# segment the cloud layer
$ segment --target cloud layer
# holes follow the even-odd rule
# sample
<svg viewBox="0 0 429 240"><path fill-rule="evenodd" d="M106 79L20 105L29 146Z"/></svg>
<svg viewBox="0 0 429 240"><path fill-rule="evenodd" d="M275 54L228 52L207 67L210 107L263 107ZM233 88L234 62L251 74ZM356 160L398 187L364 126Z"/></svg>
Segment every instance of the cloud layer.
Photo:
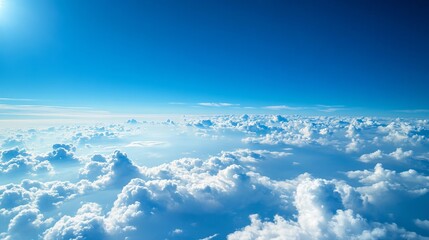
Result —
<svg viewBox="0 0 429 240"><path fill-rule="evenodd" d="M3 224L0 228L0 236L5 239L232 239L424 239L428 234L429 215L424 211L429 189L428 162L429 123L425 120L285 116L275 115L194 117L171 121L151 121L137 120L122 124L87 126L64 126L51 128L10 131L1 133L3 144L17 140L22 145L9 147L5 144L1 151L0 219ZM159 155L178 154L169 161L148 165L146 160Z"/></svg>

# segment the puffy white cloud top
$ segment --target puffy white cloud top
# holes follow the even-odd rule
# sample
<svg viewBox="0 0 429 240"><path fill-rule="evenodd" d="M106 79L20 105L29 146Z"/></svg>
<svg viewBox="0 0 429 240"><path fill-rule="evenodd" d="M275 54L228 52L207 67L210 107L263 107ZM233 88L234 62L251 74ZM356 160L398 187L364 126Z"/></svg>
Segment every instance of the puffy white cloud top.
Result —
<svg viewBox="0 0 429 240"><path fill-rule="evenodd" d="M429 145L428 140L429 124L427 120L330 117L309 117L270 115L192 117L174 121L154 122L133 119L123 124L88 126L63 126L53 128L9 131L2 134L3 147L0 152L0 238L5 239L425 239L429 234L429 214L426 210L429 197ZM157 144L139 144L135 143L161 143Z"/></svg>

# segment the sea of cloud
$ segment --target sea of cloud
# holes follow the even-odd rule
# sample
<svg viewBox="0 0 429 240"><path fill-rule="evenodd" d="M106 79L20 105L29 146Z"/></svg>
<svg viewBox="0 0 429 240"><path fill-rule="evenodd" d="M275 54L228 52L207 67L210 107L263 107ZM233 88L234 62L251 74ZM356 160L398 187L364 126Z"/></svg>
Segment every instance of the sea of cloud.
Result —
<svg viewBox="0 0 429 240"><path fill-rule="evenodd" d="M424 119L403 119L356 117L315 117L268 115L224 115L220 116L183 116L174 120L152 121L133 119L120 124L76 124L0 130L0 239L429 239L429 121Z"/></svg>

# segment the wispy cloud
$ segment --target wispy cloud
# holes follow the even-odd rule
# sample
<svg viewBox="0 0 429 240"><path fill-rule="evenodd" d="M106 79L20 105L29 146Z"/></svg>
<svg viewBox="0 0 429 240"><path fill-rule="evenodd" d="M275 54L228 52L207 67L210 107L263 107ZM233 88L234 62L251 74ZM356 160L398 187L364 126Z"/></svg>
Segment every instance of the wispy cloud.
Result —
<svg viewBox="0 0 429 240"><path fill-rule="evenodd" d="M344 107L346 106L340 105L316 105L315 110L323 112L330 113L345 110L347 110L348 109Z"/></svg>
<svg viewBox="0 0 429 240"><path fill-rule="evenodd" d="M91 108L85 107L73 107L59 106L37 105L32 105L10 104L0 104L0 115L5 116L12 117L16 116L27 117L53 117L76 118L90 117L91 118L104 117L111 114L110 112L97 110Z"/></svg>
<svg viewBox="0 0 429 240"><path fill-rule="evenodd" d="M203 103L198 103L199 106L212 107L225 107L240 106L240 104L235 104L222 102L218 103L214 102L201 102Z"/></svg>
<svg viewBox="0 0 429 240"><path fill-rule="evenodd" d="M261 107L264 109L273 110L279 110L298 111L302 110L311 111L317 111L321 112L330 113L349 109L344 107L346 106L340 105L322 105L318 104L320 105L306 106L298 106L278 105L274 105Z"/></svg>
<svg viewBox="0 0 429 240"><path fill-rule="evenodd" d="M129 144L125 146L128 147L134 147L141 148L148 147L152 147L166 145L166 143L165 142L157 141L134 141Z"/></svg>
<svg viewBox="0 0 429 240"><path fill-rule="evenodd" d="M293 107L285 105L274 105L270 106L266 106L264 107L263 108L271 110L302 110L306 108L302 107Z"/></svg>
<svg viewBox="0 0 429 240"><path fill-rule="evenodd" d="M36 101L36 99L32 99L20 98L6 98L0 97L0 101Z"/></svg>

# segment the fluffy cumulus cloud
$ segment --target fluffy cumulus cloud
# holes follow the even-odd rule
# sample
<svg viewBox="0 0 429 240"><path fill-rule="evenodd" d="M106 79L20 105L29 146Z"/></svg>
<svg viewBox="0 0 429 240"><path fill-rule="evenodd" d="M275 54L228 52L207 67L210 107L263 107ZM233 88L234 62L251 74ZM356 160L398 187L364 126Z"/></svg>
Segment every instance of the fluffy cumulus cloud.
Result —
<svg viewBox="0 0 429 240"><path fill-rule="evenodd" d="M38 209L33 209L25 209L21 211L15 216L11 219L8 228L8 234L2 234L1 236L5 239L38 239L40 236L40 229L42 229L50 224L50 219L45 219Z"/></svg>
<svg viewBox="0 0 429 240"><path fill-rule="evenodd" d="M357 188L357 190L363 194L368 201L372 202L376 202L395 197L391 195L400 192L404 192L413 195L425 195L429 190L429 176L423 175L412 169L398 173L392 170L384 169L382 165L379 163L375 166L373 171L369 170L360 170L347 172L347 177L354 179L358 179L363 186Z"/></svg>
<svg viewBox="0 0 429 240"><path fill-rule="evenodd" d="M54 144L52 147L52 151L47 154L40 156L36 158L40 160L45 160L51 163L75 163L79 161L79 159L74 156L74 153L76 149L73 145L69 144Z"/></svg>
<svg viewBox="0 0 429 240"><path fill-rule="evenodd" d="M230 239L325 239L395 239L399 238L410 239L418 239L422 237L399 227L395 224L391 224L374 222L369 222L361 216L348 207L357 207L352 204L348 203L350 196L340 190L338 185L328 181L319 179L305 179L299 183L294 194L294 204L298 213L293 219L286 219L280 215L275 215L273 221L264 221L256 214L250 215L251 224L227 236Z"/></svg>
<svg viewBox="0 0 429 240"><path fill-rule="evenodd" d="M1 146L4 148L22 147L24 147L25 143L24 144L25 140L23 139L23 135L17 135L14 137L9 137L4 140Z"/></svg>
<svg viewBox="0 0 429 240"><path fill-rule="evenodd" d="M21 150L17 148L1 151L0 171L0 175L7 176L11 176L32 174L51 173L53 172L53 168L49 161L41 159L35 158L24 150Z"/></svg>
<svg viewBox="0 0 429 240"><path fill-rule="evenodd" d="M83 172L87 171L88 174L93 176L100 172L106 174L98 175L97 179L94 183L103 187L110 186L117 186L121 187L129 182L131 179L136 178L141 176L140 169L128 158L126 154L122 153L119 151L115 151L113 155L106 161L101 169L95 168L95 174L93 170L87 168L92 163L99 163L103 164L100 158L96 159L93 157L91 162L85 166Z"/></svg>
<svg viewBox="0 0 429 240"><path fill-rule="evenodd" d="M100 206L94 203L86 203L81 207L73 217L65 216L58 220L55 225L44 232L44 239L48 240L73 239L105 239L107 236L104 225L104 220L101 211L102 211Z"/></svg>
<svg viewBox="0 0 429 240"><path fill-rule="evenodd" d="M135 119L129 119L123 124L111 124L107 125L87 126L74 126L68 127L68 131L67 138L77 146L87 146L85 147L91 146L102 147L106 145L109 145L121 143L124 137L134 134L134 131L138 131L141 127L141 123L145 122L140 122Z"/></svg>
<svg viewBox="0 0 429 240"><path fill-rule="evenodd" d="M363 162L368 162L375 161L381 158L382 158L383 154L382 154L381 150L377 150L377 151L371 153L365 154L364 154L361 156L360 156L359 160Z"/></svg>
<svg viewBox="0 0 429 240"><path fill-rule="evenodd" d="M171 220L183 215L198 215L191 219L200 221L204 218L234 218L230 213L239 209L244 212L259 211L263 214L281 212L284 216L275 214L273 222L263 221L255 214L250 215L251 221L250 225L228 235L228 239L342 239L347 238L368 239L406 238L411 239L421 237L415 233L406 230L393 223L371 222L355 211L363 211L366 195L342 181L319 179L314 178L307 174L301 175L294 179L288 180L276 181L254 172L247 164L263 160L267 155L281 156L282 154L265 151L255 151L241 149L235 152L226 152L206 160L196 159L181 159L158 167L142 169L138 173L140 177L133 178L123 188L108 213L103 215L100 207L96 204L84 205L75 216L64 216L51 228L45 232L48 239L84 238L89 236L137 239L143 237L154 238L158 236L167 237L172 232L168 229L178 229L174 224L182 224L180 234L193 231L204 232L204 226L192 226L192 220L186 224L187 219L177 222ZM165 231L163 236L158 230L157 235L148 228L143 228L156 223L165 223L157 229ZM117 151L111 161L127 157ZM118 168L129 169L130 165L121 163ZM404 189L412 191L413 186L403 185ZM212 226L212 230L222 231L221 227ZM263 209L255 208L254 204L263 206ZM404 173L399 173L400 177L409 177ZM115 168L110 167L111 173ZM372 174L367 174L370 179Z"/></svg>
<svg viewBox="0 0 429 240"><path fill-rule="evenodd" d="M336 117L311 117L268 115L230 115L205 117L195 116L165 121L150 121L135 119L119 124L88 126L65 126L6 133L2 136L21 136L24 143L19 146L5 144L0 151L0 238L5 239L234 239L427 239L429 215L424 211L428 198L429 184L428 161L420 161L429 151L428 135L429 123L425 120ZM144 143L166 143L170 144L148 144L143 147L135 147ZM7 137L3 137L3 142L11 142Z"/></svg>
<svg viewBox="0 0 429 240"><path fill-rule="evenodd" d="M415 220L415 224L419 227L424 229L429 230L429 220L425 220L417 219Z"/></svg>
<svg viewBox="0 0 429 240"><path fill-rule="evenodd" d="M257 215L250 215L251 224L240 230L228 235L229 240L241 239L246 240L254 239L263 240L276 239L280 240L295 239L427 239L426 237L420 236L413 232L406 231L405 229L399 227L395 224L384 224L376 223L368 224L365 219L358 215L354 215L351 210L344 211L340 210L330 219L323 219L324 223L330 227L326 229L315 229L319 233L324 230L323 235L311 233L314 228L308 230L305 226L301 226L299 222L286 221L283 217L276 215L273 221L262 222Z"/></svg>
<svg viewBox="0 0 429 240"><path fill-rule="evenodd" d="M62 204L91 189L87 182L82 182L74 183L57 181L51 182L44 182L28 180L24 180L19 184L8 184L0 187L0 220L7 224L3 226L3 231L0 236L6 239L38 239L43 235L43 231L53 224L54 218L45 216L45 214L58 210Z"/></svg>
<svg viewBox="0 0 429 240"><path fill-rule="evenodd" d="M398 160L401 160L412 156L413 155L413 151L412 150L404 151L403 152L402 148L398 148L393 152L388 155Z"/></svg>
<svg viewBox="0 0 429 240"><path fill-rule="evenodd" d="M65 201L72 198L86 190L86 182L82 182L74 183L57 181L49 182L44 182L28 180L24 180L19 184L8 184L0 187L0 194L1 198L0 203L0 213L7 214L25 208L32 206L42 210L48 210L59 205Z"/></svg>
<svg viewBox="0 0 429 240"><path fill-rule="evenodd" d="M145 169L142 177L133 179L123 188L106 219L109 231L136 239L143 234L153 238L153 233L146 229L138 229L138 226L147 225L156 220L158 215L174 219L182 215L195 215L195 219L210 217L216 218L220 215L227 215L236 208L247 208L255 204L264 203L268 206L277 206L284 205L280 198L287 198L286 193L292 185L286 182L282 184L270 181L250 171L245 163L261 160L266 155L276 155L280 153L262 152L253 152L249 150L240 150L236 152L225 152L218 156L212 157L207 160L195 159L182 159L150 169ZM185 229L194 232L198 226L193 226L194 230ZM275 188L281 189L280 191L272 192ZM188 229L193 222L188 222Z"/></svg>

